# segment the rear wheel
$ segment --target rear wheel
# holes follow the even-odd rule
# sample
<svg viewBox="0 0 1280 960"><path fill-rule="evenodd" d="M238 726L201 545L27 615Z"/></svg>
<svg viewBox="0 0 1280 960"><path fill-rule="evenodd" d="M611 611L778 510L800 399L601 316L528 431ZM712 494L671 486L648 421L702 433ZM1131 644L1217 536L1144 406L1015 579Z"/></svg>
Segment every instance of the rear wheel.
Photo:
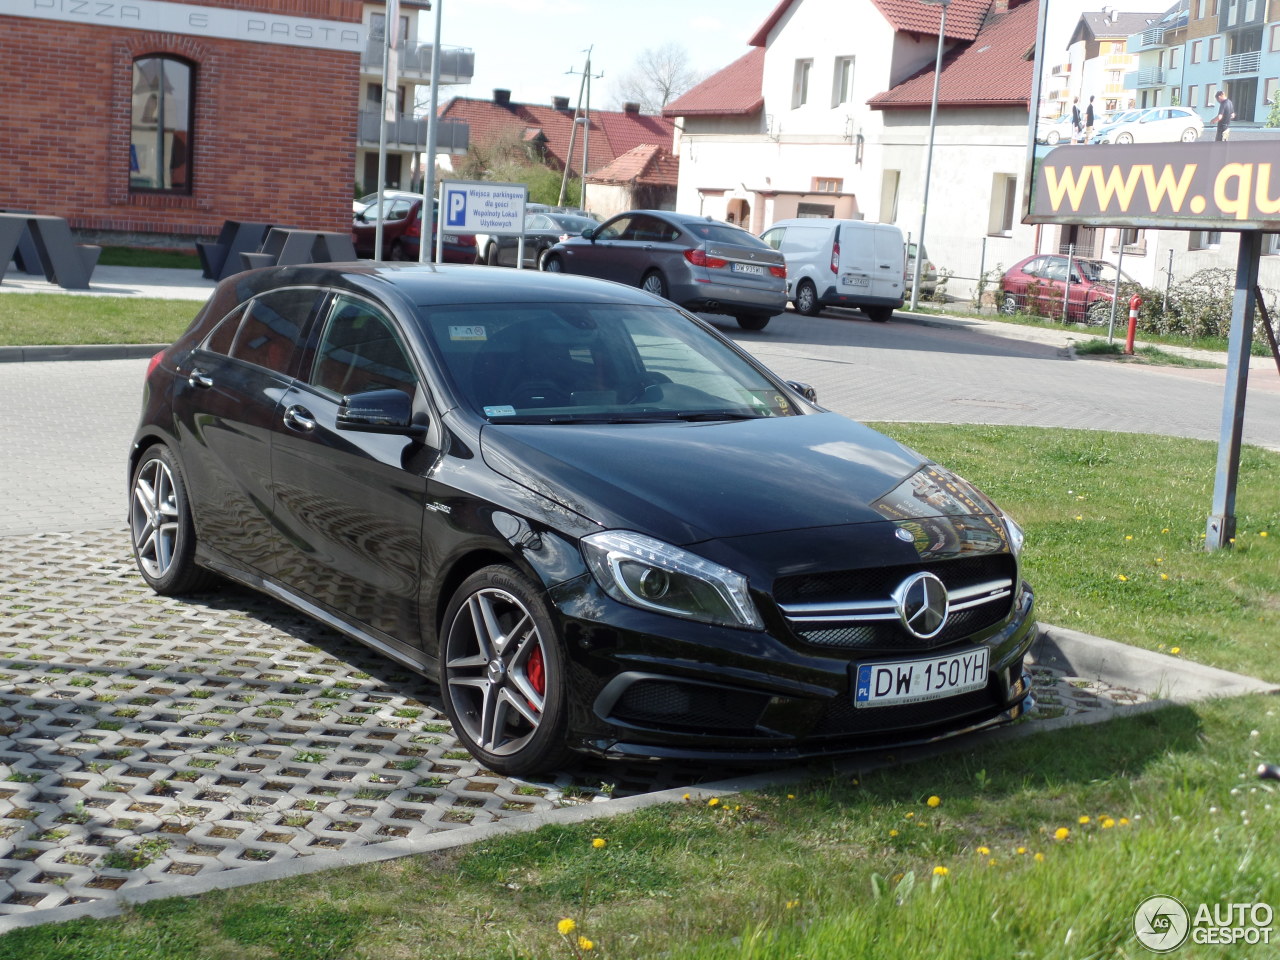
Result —
<svg viewBox="0 0 1280 960"><path fill-rule="evenodd" d="M798 313L807 316L815 316L822 310L813 283L806 279L799 282L797 286L794 303Z"/></svg>
<svg viewBox="0 0 1280 960"><path fill-rule="evenodd" d="M1107 300L1096 300L1088 306L1086 313L1086 322L1091 325L1102 325L1110 323L1111 309L1111 301Z"/></svg>
<svg viewBox="0 0 1280 960"><path fill-rule="evenodd" d="M893 314L893 309L889 307L865 307L863 309L865 314L874 322L886 322L890 320Z"/></svg>
<svg viewBox="0 0 1280 960"><path fill-rule="evenodd" d="M755 331L764 329L768 324L771 319L771 315L757 314L742 314L735 317L740 327L746 330Z"/></svg>
<svg viewBox="0 0 1280 960"><path fill-rule="evenodd" d="M1017 296L1012 293L1006 292L1003 295L999 305L998 312L1003 315L1013 316L1019 312L1019 304Z"/></svg>
<svg viewBox="0 0 1280 960"><path fill-rule="evenodd" d="M1193 127L1188 127L1183 133L1181 137L1181 142L1194 142L1200 140L1200 131Z"/></svg>
<svg viewBox="0 0 1280 960"><path fill-rule="evenodd" d="M155 592L164 595L181 595L209 588L217 581L216 575L198 566L195 561L196 534L184 481L176 460L168 448L156 444L144 454L135 469L131 485L129 523L136 564L142 576Z"/></svg>
<svg viewBox="0 0 1280 960"><path fill-rule="evenodd" d="M1134 139L1131 133L1124 132L1116 135L1115 142L1118 144L1133 144Z"/></svg>
<svg viewBox="0 0 1280 960"><path fill-rule="evenodd" d="M543 257L540 268L544 272L564 272L563 264L561 258L557 255L552 254Z"/></svg>
<svg viewBox="0 0 1280 960"><path fill-rule="evenodd" d="M465 580L451 600L445 613L440 654L440 686L446 710L461 741L483 766L503 774L520 775L551 771L563 764L569 753L566 743L566 672L564 656L541 591L520 572L504 564L484 567Z"/></svg>
<svg viewBox="0 0 1280 960"><path fill-rule="evenodd" d="M662 274L657 270L653 270L644 275L642 280L640 286L645 291L666 299L668 295L666 281Z"/></svg>

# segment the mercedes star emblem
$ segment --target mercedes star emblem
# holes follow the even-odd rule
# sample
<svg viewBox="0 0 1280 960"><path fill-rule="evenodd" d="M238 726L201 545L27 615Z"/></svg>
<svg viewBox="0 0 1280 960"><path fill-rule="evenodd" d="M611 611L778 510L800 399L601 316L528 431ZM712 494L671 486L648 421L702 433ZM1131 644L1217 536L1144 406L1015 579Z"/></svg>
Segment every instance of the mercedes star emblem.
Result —
<svg viewBox="0 0 1280 960"><path fill-rule="evenodd" d="M904 580L892 594L901 622L911 634L921 639L929 639L940 633L947 621L949 609L949 600L946 588L942 581L932 573L920 572Z"/></svg>

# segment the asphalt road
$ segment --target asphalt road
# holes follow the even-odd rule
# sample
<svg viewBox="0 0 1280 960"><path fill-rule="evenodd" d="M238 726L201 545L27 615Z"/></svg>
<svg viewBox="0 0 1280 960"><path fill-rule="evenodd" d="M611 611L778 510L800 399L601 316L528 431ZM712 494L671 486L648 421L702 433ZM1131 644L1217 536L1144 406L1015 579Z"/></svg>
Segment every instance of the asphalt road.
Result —
<svg viewBox="0 0 1280 960"><path fill-rule="evenodd" d="M1225 371L1142 366L1073 358L1063 339L1028 330L1010 333L1053 341L1012 339L963 326L936 326L908 321L877 324L851 312L810 319L791 313L776 318L765 331L750 335L713 317L722 329L782 376L814 384L823 405L857 419L1028 425L1164 434L1214 440L1219 436ZM126 497L125 457L139 412L146 360L5 363L0 378L0 409L5 411L0 476L8 507L0 515L0 536L42 532L81 531L123 526ZM1280 376L1265 367L1253 370L1245 422L1245 442L1280 450Z"/></svg>

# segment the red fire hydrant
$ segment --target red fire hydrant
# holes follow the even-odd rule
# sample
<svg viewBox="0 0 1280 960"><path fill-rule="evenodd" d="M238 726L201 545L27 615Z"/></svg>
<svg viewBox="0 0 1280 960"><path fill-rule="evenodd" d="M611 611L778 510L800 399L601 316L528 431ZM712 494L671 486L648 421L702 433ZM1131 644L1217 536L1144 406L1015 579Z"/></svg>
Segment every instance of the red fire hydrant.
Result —
<svg viewBox="0 0 1280 960"><path fill-rule="evenodd" d="M1142 301L1141 295L1135 294L1129 301L1129 317L1127 338L1124 353L1127 355L1133 355L1137 323Z"/></svg>

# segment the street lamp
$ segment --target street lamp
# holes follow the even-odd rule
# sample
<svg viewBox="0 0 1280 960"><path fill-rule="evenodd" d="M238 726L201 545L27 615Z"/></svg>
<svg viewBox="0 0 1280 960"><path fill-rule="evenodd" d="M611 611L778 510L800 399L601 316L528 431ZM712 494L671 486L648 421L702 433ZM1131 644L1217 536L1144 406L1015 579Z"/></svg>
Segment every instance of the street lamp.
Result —
<svg viewBox="0 0 1280 960"><path fill-rule="evenodd" d="M920 0L920 2L941 7L929 126L927 151L919 234L916 241L917 249L914 265L910 309L914 311L918 305L922 262L924 258L924 241L935 134L939 84L942 62L947 7L952 0Z"/></svg>

